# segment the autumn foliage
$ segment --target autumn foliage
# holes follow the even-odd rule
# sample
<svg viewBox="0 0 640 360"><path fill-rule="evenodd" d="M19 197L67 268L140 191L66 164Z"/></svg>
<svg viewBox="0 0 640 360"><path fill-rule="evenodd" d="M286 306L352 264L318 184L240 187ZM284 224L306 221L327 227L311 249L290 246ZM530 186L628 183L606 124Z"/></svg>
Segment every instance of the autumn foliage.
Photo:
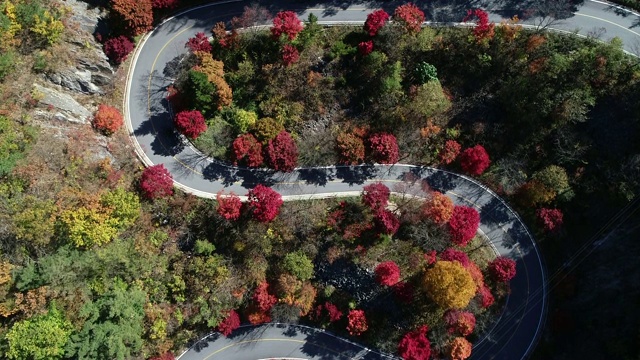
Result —
<svg viewBox="0 0 640 360"><path fill-rule="evenodd" d="M459 157L460 159L460 164L463 171L471 175L477 176L482 174L490 165L490 161L489 156L484 147L480 145L475 146L467 149L462 152Z"/></svg>
<svg viewBox="0 0 640 360"><path fill-rule="evenodd" d="M444 320L447 326L448 332L452 334L458 334L462 336L468 336L474 331L476 323L476 319L473 313L466 311L452 310L448 310L444 315Z"/></svg>
<svg viewBox="0 0 640 360"><path fill-rule="evenodd" d="M398 354L405 360L429 360L431 353L431 346L430 342L426 336L428 330L427 326L423 326L413 331L407 332L401 339L398 345Z"/></svg>
<svg viewBox="0 0 640 360"><path fill-rule="evenodd" d="M369 41L360 42L358 45L358 51L362 56L366 56L370 54L373 50L374 46L373 41L369 40Z"/></svg>
<svg viewBox="0 0 640 360"><path fill-rule="evenodd" d="M111 62L115 64L119 64L126 60L127 56L133 51L134 45L128 37L124 36L120 36L112 38L105 41L103 45L103 50Z"/></svg>
<svg viewBox="0 0 640 360"><path fill-rule="evenodd" d="M439 161L443 164L449 164L455 161L461 150L461 145L457 141L453 140L447 140L444 145L443 149L441 149L438 155L439 157Z"/></svg>
<svg viewBox="0 0 640 360"><path fill-rule="evenodd" d="M257 167L263 164L262 145L252 134L247 133L236 138L233 142L232 146L234 154L235 163L242 163L250 167Z"/></svg>
<svg viewBox="0 0 640 360"><path fill-rule="evenodd" d="M403 24L405 31L409 33L417 33L420 31L422 23L425 21L425 17L424 12L412 3L410 3L403 5L399 6L395 9L394 16L394 20L402 24Z"/></svg>
<svg viewBox="0 0 640 360"><path fill-rule="evenodd" d="M449 221L449 231L452 242L459 246L466 246L471 239L476 235L480 221L480 217L478 212L474 208L462 206L455 206L453 212L451 219Z"/></svg>
<svg viewBox="0 0 640 360"><path fill-rule="evenodd" d="M228 195L224 195L220 192L216 195L217 205L216 212L227 220L236 220L240 217L241 211L242 203L240 199L237 195L232 192Z"/></svg>
<svg viewBox="0 0 640 360"><path fill-rule="evenodd" d="M495 24L489 22L489 17L487 12L481 9L476 9L472 10L467 10L467 16L462 20L465 22L474 17L477 18L476 25L473 30L473 33L477 41L480 42L493 38L495 31L494 33Z"/></svg>
<svg viewBox="0 0 640 360"><path fill-rule="evenodd" d="M271 32L275 39L279 39L284 33L290 41L295 39L297 35L303 28L302 22L298 18L295 12L291 11L283 11L278 13L277 13L273 20L273 25L271 29Z"/></svg>
<svg viewBox="0 0 640 360"><path fill-rule="evenodd" d="M195 53L199 51L204 52L211 52L212 48L211 44L208 39L204 32L197 32L194 37L188 39L185 45L185 47L189 48L191 52Z"/></svg>
<svg viewBox="0 0 640 360"><path fill-rule="evenodd" d="M423 280L424 287L427 293L437 305L444 309L461 309L467 306L476 293L476 285L468 271L461 265L457 262L443 261L437 261L433 266L426 271Z"/></svg>
<svg viewBox="0 0 640 360"><path fill-rule="evenodd" d="M249 203L252 209L254 219L260 222L270 222L276 217L283 202L281 195L272 189L260 184L248 192Z"/></svg>
<svg viewBox="0 0 640 360"><path fill-rule="evenodd" d="M507 282L511 280L516 274L516 262L511 259L503 257L498 257L491 262L488 267L488 271L491 276L496 280L500 282Z"/></svg>
<svg viewBox="0 0 640 360"><path fill-rule="evenodd" d="M384 133L376 133L371 135L368 140L368 143L372 158L378 163L383 164L393 164L397 162L399 158L399 151L396 137L391 134L382 132Z"/></svg>
<svg viewBox="0 0 640 360"><path fill-rule="evenodd" d="M337 140L337 146L341 156L341 163L352 165L356 165L361 163L364 161L365 153L365 146L362 138L354 134L350 133L343 132L338 135Z"/></svg>
<svg viewBox="0 0 640 360"><path fill-rule="evenodd" d="M375 272L376 282L381 285L386 286L392 286L396 284L400 279L400 269L397 264L393 261L386 261L381 263L375 268Z"/></svg>
<svg viewBox="0 0 640 360"><path fill-rule="evenodd" d="M147 31L152 29L153 19L152 4L152 0L138 0L134 1L130 0L111 0L111 8L124 25L126 30L130 35L135 36L139 35Z"/></svg>
<svg viewBox="0 0 640 360"><path fill-rule="evenodd" d="M372 183L374 184L367 185L363 187L363 191L362 198L363 203L373 210L374 212L383 209L387 206L390 195L390 191L388 187L381 183Z"/></svg>
<svg viewBox="0 0 640 360"><path fill-rule="evenodd" d="M113 134L115 132L124 124L123 116L117 108L104 104L100 104L96 113L94 116L92 124L94 128L103 133L107 135Z"/></svg>
<svg viewBox="0 0 640 360"><path fill-rule="evenodd" d="M364 30L371 36L375 36L379 31L385 24L389 19L389 15L385 10L380 9L368 14L368 15L364 25Z"/></svg>
<svg viewBox="0 0 640 360"><path fill-rule="evenodd" d="M445 224L452 218L454 207L453 201L447 196L437 191L432 191L429 195L421 207L423 217L432 221L437 224Z"/></svg>
<svg viewBox="0 0 640 360"><path fill-rule="evenodd" d="M470 357L472 349L472 344L467 340L463 337L456 337L451 343L449 347L449 356L451 360L464 360Z"/></svg>
<svg viewBox="0 0 640 360"><path fill-rule="evenodd" d="M261 282L256 288L252 297L252 299L258 310L264 312L268 312L276 304L277 300L275 296L270 294L268 290L269 286L268 282Z"/></svg>
<svg viewBox="0 0 640 360"><path fill-rule="evenodd" d="M235 310L231 310L226 318L217 326L217 330L225 336L230 335L233 331L239 327L241 323L240 318L238 314Z"/></svg>
<svg viewBox="0 0 640 360"><path fill-rule="evenodd" d="M495 299L489 288L485 285L482 285L482 286L478 288L478 293L479 303L482 308L487 308L492 305L495 301Z"/></svg>
<svg viewBox="0 0 640 360"><path fill-rule="evenodd" d="M350 310L348 317L348 321L347 330L351 336L356 336L360 335L368 329L367 321L364 310Z"/></svg>
<svg viewBox="0 0 640 360"><path fill-rule="evenodd" d="M377 211L374 215L374 220L380 231L384 234L388 234L393 235L398 231L400 224L398 217L391 211L386 209L382 209Z"/></svg>
<svg viewBox="0 0 640 360"><path fill-rule="evenodd" d="M175 360L175 356L171 352L167 352L155 357L150 358L149 360Z"/></svg>
<svg viewBox="0 0 640 360"><path fill-rule="evenodd" d="M536 215L539 223L542 225L545 232L554 232L558 230L563 223L563 212L559 209L541 208L536 211Z"/></svg>
<svg viewBox="0 0 640 360"><path fill-rule="evenodd" d="M319 321L324 318L325 318L331 323L338 321L342 318L343 314L337 307L337 306L330 302L326 302L323 304L318 305L310 315L310 317L317 321Z"/></svg>
<svg viewBox="0 0 640 360"><path fill-rule="evenodd" d="M174 121L176 128L180 133L191 139L195 139L202 133L207 129L206 123L204 117L200 111L196 110L190 111L182 111L175 115Z"/></svg>
<svg viewBox="0 0 640 360"><path fill-rule="evenodd" d="M462 265L463 267L468 268L470 263L470 260L467 254L462 251L451 248L448 248L439 255L439 259L446 261L456 261Z"/></svg>
<svg viewBox="0 0 640 360"><path fill-rule="evenodd" d="M163 164L156 165L145 168L141 176L140 187L145 197L151 199L159 198L173 195L173 180L171 175L167 169L165 168Z"/></svg>
<svg viewBox="0 0 640 360"><path fill-rule="evenodd" d="M299 60L300 55L298 49L294 46L289 44L285 44L282 49L281 52L282 59L285 66L289 66L295 63Z"/></svg>
<svg viewBox="0 0 640 360"><path fill-rule="evenodd" d="M269 141L266 149L268 162L271 167L276 170L285 172L289 172L293 171L297 164L298 156L298 150L295 141L287 131L281 131L276 137Z"/></svg>
<svg viewBox="0 0 640 360"><path fill-rule="evenodd" d="M172 9L178 6L179 0L152 0L152 5L153 9Z"/></svg>

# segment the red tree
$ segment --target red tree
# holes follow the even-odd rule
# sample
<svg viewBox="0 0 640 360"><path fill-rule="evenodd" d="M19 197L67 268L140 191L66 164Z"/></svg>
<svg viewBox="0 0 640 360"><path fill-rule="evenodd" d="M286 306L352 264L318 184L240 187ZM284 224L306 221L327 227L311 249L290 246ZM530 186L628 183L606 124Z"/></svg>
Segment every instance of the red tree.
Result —
<svg viewBox="0 0 640 360"><path fill-rule="evenodd" d="M277 300L276 296L269 294L268 289L269 285L266 281L259 284L254 291L252 298L258 310L265 313L271 310L272 306L276 304Z"/></svg>
<svg viewBox="0 0 640 360"><path fill-rule="evenodd" d="M374 184L367 185L363 187L362 202L370 208L375 212L384 208L387 206L390 195L390 191L388 187L381 183L372 183Z"/></svg>
<svg viewBox="0 0 640 360"><path fill-rule="evenodd" d="M285 44L282 49L281 53L283 61L284 62L285 66L289 66L295 63L299 60L299 53L297 48L289 44Z"/></svg>
<svg viewBox="0 0 640 360"><path fill-rule="evenodd" d="M163 354L149 359L150 360L175 360L175 357L171 352L167 352Z"/></svg>
<svg viewBox="0 0 640 360"><path fill-rule="evenodd" d="M474 176L480 175L489 167L490 163L489 156L484 147L480 145L476 145L463 151L459 158L462 169L467 173Z"/></svg>
<svg viewBox="0 0 640 360"><path fill-rule="evenodd" d="M413 302L415 295L415 290L414 286L410 283L406 282L398 282L393 288L396 298L401 302L405 304L409 304Z"/></svg>
<svg viewBox="0 0 640 360"><path fill-rule="evenodd" d="M453 334L455 333L464 336L468 336L474 331L476 323L476 319L473 313L465 311L453 310L448 310L444 315L444 320L447 326L449 334Z"/></svg>
<svg viewBox="0 0 640 360"><path fill-rule="evenodd" d="M536 211L536 214L539 222L543 227L544 231L549 232L556 232L563 223L563 212L559 209L542 208Z"/></svg>
<svg viewBox="0 0 640 360"><path fill-rule="evenodd" d="M370 41L360 42L358 45L358 49L359 53L363 56L366 56L370 54L373 50L374 46L373 41L369 40Z"/></svg>
<svg viewBox="0 0 640 360"><path fill-rule="evenodd" d="M217 330L225 336L230 335L233 331L239 327L241 323L240 318L238 314L235 310L231 310L226 318L218 325Z"/></svg>
<svg viewBox="0 0 640 360"><path fill-rule="evenodd" d="M457 141L453 140L448 140L445 144L443 149L440 150L438 155L439 159L442 164L449 164L455 161L461 150L461 145Z"/></svg>
<svg viewBox="0 0 640 360"><path fill-rule="evenodd" d="M366 21L364 25L364 30L370 35L368 36L373 36L377 35L378 31L382 28L389 19L389 14L385 11L380 9L368 14Z"/></svg>
<svg viewBox="0 0 640 360"><path fill-rule="evenodd" d="M96 113L94 116L92 124L98 130L102 132L107 135L112 134L118 130L124 123L122 114L120 112L117 108L104 104L100 104Z"/></svg>
<svg viewBox="0 0 640 360"><path fill-rule="evenodd" d="M193 37L188 39L185 45L185 47L189 48L191 52L195 52L200 51L208 53L212 51L212 47L210 42L208 38L204 32L199 32Z"/></svg>
<svg viewBox="0 0 640 360"><path fill-rule="evenodd" d="M282 131L273 139L268 142L267 153L269 164L272 168L279 171L288 172L292 172L297 164L298 154L297 146L294 140L288 132Z"/></svg>
<svg viewBox="0 0 640 360"><path fill-rule="evenodd" d="M232 146L234 153L235 163L242 162L250 167L259 167L263 162L262 145L252 134L246 133L236 138L233 143Z"/></svg>
<svg viewBox="0 0 640 360"><path fill-rule="evenodd" d="M437 260L437 252L434 250L432 250L424 254L424 258L427 263L427 265L434 265Z"/></svg>
<svg viewBox="0 0 640 360"><path fill-rule="evenodd" d="M346 164L353 165L360 164L364 160L365 154L365 147L362 138L354 134L343 132L338 135L337 140L337 146L341 156L341 162Z"/></svg>
<svg viewBox="0 0 640 360"><path fill-rule="evenodd" d="M254 219L260 222L270 222L276 217L283 202L281 195L272 189L260 184L248 192L249 203L253 210L253 215Z"/></svg>
<svg viewBox="0 0 640 360"><path fill-rule="evenodd" d="M467 10L467 16L462 20L465 22L474 17L477 17L476 25L473 30L474 35L477 41L481 42L486 39L490 39L494 37L495 31L494 33L495 24L489 22L489 17L487 12L481 9L477 9L473 10Z"/></svg>
<svg viewBox="0 0 640 360"><path fill-rule="evenodd" d="M175 115L174 122L176 127L178 131L187 137L191 139L196 139L202 132L206 131L207 127L204 117L198 110L194 110L190 111L182 111Z"/></svg>
<svg viewBox="0 0 640 360"><path fill-rule="evenodd" d="M381 285L386 286L392 286L398 283L400 279L400 269L397 264L393 261L386 261L379 264L375 269L376 282Z"/></svg>
<svg viewBox="0 0 640 360"><path fill-rule="evenodd" d="M480 217L477 211L471 207L455 206L454 209L453 214L449 222L449 232L453 243L461 247L466 246L471 239L476 235L480 221Z"/></svg>
<svg viewBox="0 0 640 360"><path fill-rule="evenodd" d="M141 176L140 187L145 197L151 199L159 198L173 195L173 180L171 175L167 169L165 168L163 164L156 165L145 168Z"/></svg>
<svg viewBox="0 0 640 360"><path fill-rule="evenodd" d="M125 30L129 32L129 35L134 36L139 35L147 31L152 29L153 19L152 4L152 0L138 0L134 1L130 0L111 0L111 7L115 15L120 18L121 23L124 24Z"/></svg>
<svg viewBox="0 0 640 360"><path fill-rule="evenodd" d="M403 24L406 31L410 33L417 33L420 31L422 23L425 21L425 17L424 12L412 3L407 3L409 4L402 5L396 8L394 14L394 20L399 22Z"/></svg>
<svg viewBox="0 0 640 360"><path fill-rule="evenodd" d="M120 36L112 38L105 41L103 48L104 53L106 54L110 61L117 65L124 61L134 48L134 44L125 36Z"/></svg>
<svg viewBox="0 0 640 360"><path fill-rule="evenodd" d="M369 136L368 142L372 157L377 162L383 164L393 164L397 162L399 158L399 151L396 138L394 135L386 133L377 133Z"/></svg>
<svg viewBox="0 0 640 360"><path fill-rule="evenodd" d="M330 323L336 322L342 318L343 314L337 307L337 306L332 303L327 301L323 304L318 305L315 310L315 311L311 313L313 320L320 321L325 315Z"/></svg>
<svg viewBox="0 0 640 360"><path fill-rule="evenodd" d="M391 210L381 209L375 213L374 220L376 224L382 233L392 235L396 233L400 226L400 222L398 218Z"/></svg>
<svg viewBox="0 0 640 360"><path fill-rule="evenodd" d="M350 335L354 336L358 336L364 332L368 329L365 313L363 310L350 310L348 317L348 324L347 329Z"/></svg>
<svg viewBox="0 0 640 360"><path fill-rule="evenodd" d="M482 285L478 290L477 292L479 299L480 306L485 309L492 305L495 301L495 299L490 290L486 285Z"/></svg>
<svg viewBox="0 0 640 360"><path fill-rule="evenodd" d="M511 280L516 274L516 262L511 259L503 257L498 257L489 263L488 270L490 275L496 280L500 282L507 282Z"/></svg>
<svg viewBox="0 0 640 360"><path fill-rule="evenodd" d="M273 34L274 38L279 39L282 34L286 35L290 41L294 40L299 32L303 29L302 23L298 18L295 12L291 11L284 11L277 13L273 21L273 25L271 29L271 33Z"/></svg>
<svg viewBox="0 0 640 360"><path fill-rule="evenodd" d="M457 337L451 342L450 347L449 358L452 360L464 360L470 357L472 349L472 345L469 341L462 337Z"/></svg>
<svg viewBox="0 0 640 360"><path fill-rule="evenodd" d="M453 213L454 207L453 201L447 196L437 191L430 192L430 196L425 201L422 206L422 214L424 218L428 219L437 224L441 225L446 223L450 220Z"/></svg>
<svg viewBox="0 0 640 360"><path fill-rule="evenodd" d="M152 0L152 5L153 9L172 9L178 6L179 0Z"/></svg>
<svg viewBox="0 0 640 360"><path fill-rule="evenodd" d="M398 354L405 360L429 360L431 351L430 342L426 336L428 330L427 326L423 326L415 330L407 333L403 336L398 345Z"/></svg>
<svg viewBox="0 0 640 360"><path fill-rule="evenodd" d="M223 196L221 191L215 196L218 204L216 210L218 214L228 220L237 220L240 216L242 203L240 199L237 195L232 192L229 195Z"/></svg>
<svg viewBox="0 0 640 360"><path fill-rule="evenodd" d="M470 264L470 260L467 254L461 251L452 248L448 248L439 255L439 259L447 261L456 261L460 263L463 267L467 268Z"/></svg>

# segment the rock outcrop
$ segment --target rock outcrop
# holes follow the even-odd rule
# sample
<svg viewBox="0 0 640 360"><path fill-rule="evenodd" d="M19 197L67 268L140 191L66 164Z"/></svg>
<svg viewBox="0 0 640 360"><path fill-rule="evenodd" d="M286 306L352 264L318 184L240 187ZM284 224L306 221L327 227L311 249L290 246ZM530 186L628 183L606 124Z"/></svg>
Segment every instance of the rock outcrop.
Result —
<svg viewBox="0 0 640 360"><path fill-rule="evenodd" d="M58 120L74 122L75 123L87 124L91 115L90 111L75 100L72 96L50 88L42 86L34 83L33 92L41 105L42 104L57 110L53 117Z"/></svg>

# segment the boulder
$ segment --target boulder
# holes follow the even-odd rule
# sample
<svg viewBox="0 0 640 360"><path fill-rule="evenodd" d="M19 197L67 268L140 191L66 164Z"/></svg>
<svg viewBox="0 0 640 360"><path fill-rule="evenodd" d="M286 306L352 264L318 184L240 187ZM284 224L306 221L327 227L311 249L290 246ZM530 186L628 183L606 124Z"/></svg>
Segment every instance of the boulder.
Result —
<svg viewBox="0 0 640 360"><path fill-rule="evenodd" d="M56 90L36 84L34 84L34 91L38 96L40 105L41 104L47 105L59 110L55 113L54 118L60 120L84 124L88 123L91 113L89 110L80 104L71 96Z"/></svg>

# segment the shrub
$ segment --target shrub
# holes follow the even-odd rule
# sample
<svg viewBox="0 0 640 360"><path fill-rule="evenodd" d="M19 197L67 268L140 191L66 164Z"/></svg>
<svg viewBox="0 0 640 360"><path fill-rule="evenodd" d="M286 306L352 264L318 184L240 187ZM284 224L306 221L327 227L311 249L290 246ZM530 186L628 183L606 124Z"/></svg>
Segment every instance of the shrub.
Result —
<svg viewBox="0 0 640 360"><path fill-rule="evenodd" d="M337 146L340 153L341 159L341 163L352 165L356 165L361 163L364 161L365 153L365 148L364 143L362 139L356 135L350 133L342 132L337 136Z"/></svg>
<svg viewBox="0 0 640 360"><path fill-rule="evenodd" d="M482 174L490 165L490 161L489 156L484 147L480 145L477 145L473 147L464 150L460 156L460 163L463 171L471 175L477 176Z"/></svg>
<svg viewBox="0 0 640 360"><path fill-rule="evenodd" d="M100 104L97 111L94 116L92 124L94 128L106 135L110 135L117 131L124 123L123 116L117 108L104 104Z"/></svg>
<svg viewBox="0 0 640 360"><path fill-rule="evenodd" d="M358 45L358 51L362 56L366 56L370 54L373 50L374 46L373 41L369 40L369 41L360 42Z"/></svg>
<svg viewBox="0 0 640 360"><path fill-rule="evenodd" d="M6 76L14 71L16 60L15 52L11 51L4 51L0 56L0 81L4 80Z"/></svg>
<svg viewBox="0 0 640 360"><path fill-rule="evenodd" d="M536 215L539 223L542 225L545 232L556 232L563 223L563 215L562 211L558 209L543 208L536 211Z"/></svg>
<svg viewBox="0 0 640 360"><path fill-rule="evenodd" d="M360 335L368 329L367 321L364 310L350 310L348 317L348 323L347 330L351 336L356 336Z"/></svg>
<svg viewBox="0 0 640 360"><path fill-rule="evenodd" d="M451 343L449 347L449 356L451 360L464 360L470 357L472 349L472 345L469 341L462 337L456 337Z"/></svg>
<svg viewBox="0 0 640 360"><path fill-rule="evenodd" d="M363 203L375 212L383 209L387 206L390 195L390 191L388 187L381 183L372 183L374 184L367 185L363 187L362 199Z"/></svg>
<svg viewBox="0 0 640 360"><path fill-rule="evenodd" d="M229 336L232 332L240 326L240 318L238 314L235 310L231 310L226 318L217 326L217 330L225 336Z"/></svg>
<svg viewBox="0 0 640 360"><path fill-rule="evenodd" d="M234 158L236 163L241 162L250 167L258 167L263 163L262 146L252 134L243 134L235 139L232 145L234 153Z"/></svg>
<svg viewBox="0 0 640 360"><path fill-rule="evenodd" d="M444 309L461 309L467 306L476 293L476 286L469 272L461 265L457 262L443 261L437 261L433 266L426 271L423 280L423 284L427 293L437 305Z"/></svg>
<svg viewBox="0 0 640 360"><path fill-rule="evenodd" d="M500 282L507 282L511 280L516 274L516 262L511 259L503 257L498 257L491 262L488 267L488 271L491 276L496 280Z"/></svg>
<svg viewBox="0 0 640 360"><path fill-rule="evenodd" d="M130 41L128 37L124 36L120 36L112 38L105 41L103 45L103 50L111 62L117 65L121 63L126 60L127 56L132 52L134 48L134 44Z"/></svg>
<svg viewBox="0 0 640 360"><path fill-rule="evenodd" d="M117 17L119 17L130 35L135 36L139 35L147 31L152 29L153 19L152 4L152 0L139 0L135 1L129 0L111 0L111 7L114 11Z"/></svg>
<svg viewBox="0 0 640 360"><path fill-rule="evenodd" d="M431 351L430 345L430 341L427 339L426 334L428 330L427 326L423 326L413 331L408 332L402 337L398 345L398 354L405 360L429 360Z"/></svg>
<svg viewBox="0 0 640 360"><path fill-rule="evenodd" d="M440 162L443 164L448 164L452 163L456 159L459 154L461 149L461 145L457 141L453 140L448 140L438 154Z"/></svg>
<svg viewBox="0 0 640 360"><path fill-rule="evenodd" d="M166 169L162 163L145 168L141 176L140 187L145 197L151 199L159 198L173 195L173 180L171 175L167 169Z"/></svg>
<svg viewBox="0 0 640 360"><path fill-rule="evenodd" d="M480 221L480 217L477 211L471 207L455 206L452 216L449 222L449 232L451 237L451 241L455 244L462 247L467 245L470 240L476 235Z"/></svg>
<svg viewBox="0 0 640 360"><path fill-rule="evenodd" d="M298 156L298 151L296 143L288 132L282 131L273 139L268 142L267 151L267 156L269 164L272 168L279 171L288 172L292 172L297 164Z"/></svg>
<svg viewBox="0 0 640 360"><path fill-rule="evenodd" d="M394 20L402 24L406 32L415 34L419 32L422 24L425 20L425 13L412 3L409 3L404 5L399 6L395 9L394 16Z"/></svg>
<svg viewBox="0 0 640 360"><path fill-rule="evenodd" d="M271 29L271 32L275 39L279 39L284 33L290 41L294 40L299 32L302 31L303 27L302 22L298 18L295 12L291 11L283 11L278 13L277 13L273 20L273 25Z"/></svg>
<svg viewBox="0 0 640 360"><path fill-rule="evenodd" d="M242 203L240 199L237 195L232 192L229 195L223 196L221 191L216 195L217 205L217 213L223 217L228 220L236 220L240 217L241 211Z"/></svg>
<svg viewBox="0 0 640 360"><path fill-rule="evenodd" d="M364 24L364 30L371 36L375 36L388 20L390 16L386 11L380 9L368 14L368 15L366 20Z"/></svg>
<svg viewBox="0 0 640 360"><path fill-rule="evenodd" d="M282 59L285 66L289 66L297 62L298 61L300 56L297 48L289 44L285 44L282 49L281 52Z"/></svg>
<svg viewBox="0 0 640 360"><path fill-rule="evenodd" d="M386 286L392 286L398 283L400 279L400 269L397 264L393 261L386 261L379 264L375 269L376 282L381 285Z"/></svg>
<svg viewBox="0 0 640 360"><path fill-rule="evenodd" d="M399 158L399 151L396 138L394 135L386 133L377 133L371 135L368 140L369 147L371 151L372 158L377 162L383 164L393 164L397 162Z"/></svg>
<svg viewBox="0 0 640 360"><path fill-rule="evenodd" d="M182 134L191 139L195 139L202 133L206 131L207 127L204 117L200 111L196 110L190 111L182 111L177 114L174 119L174 123L178 131Z"/></svg>
<svg viewBox="0 0 640 360"><path fill-rule="evenodd" d="M278 215L280 207L283 203L281 195L272 189L263 185L259 184L255 188L251 189L247 195L249 199L249 203L253 210L254 219L260 222L270 222Z"/></svg>
<svg viewBox="0 0 640 360"><path fill-rule="evenodd" d="M198 52L202 52L209 53L212 51L212 47L207 36L206 36L204 32L198 32L193 38L189 38L185 45L185 47L189 48L192 53Z"/></svg>
<svg viewBox="0 0 640 360"><path fill-rule="evenodd" d="M445 224L451 219L454 209L453 201L447 196L437 191L429 193L429 196L422 205L422 213L423 217L430 220L435 223L440 225Z"/></svg>

